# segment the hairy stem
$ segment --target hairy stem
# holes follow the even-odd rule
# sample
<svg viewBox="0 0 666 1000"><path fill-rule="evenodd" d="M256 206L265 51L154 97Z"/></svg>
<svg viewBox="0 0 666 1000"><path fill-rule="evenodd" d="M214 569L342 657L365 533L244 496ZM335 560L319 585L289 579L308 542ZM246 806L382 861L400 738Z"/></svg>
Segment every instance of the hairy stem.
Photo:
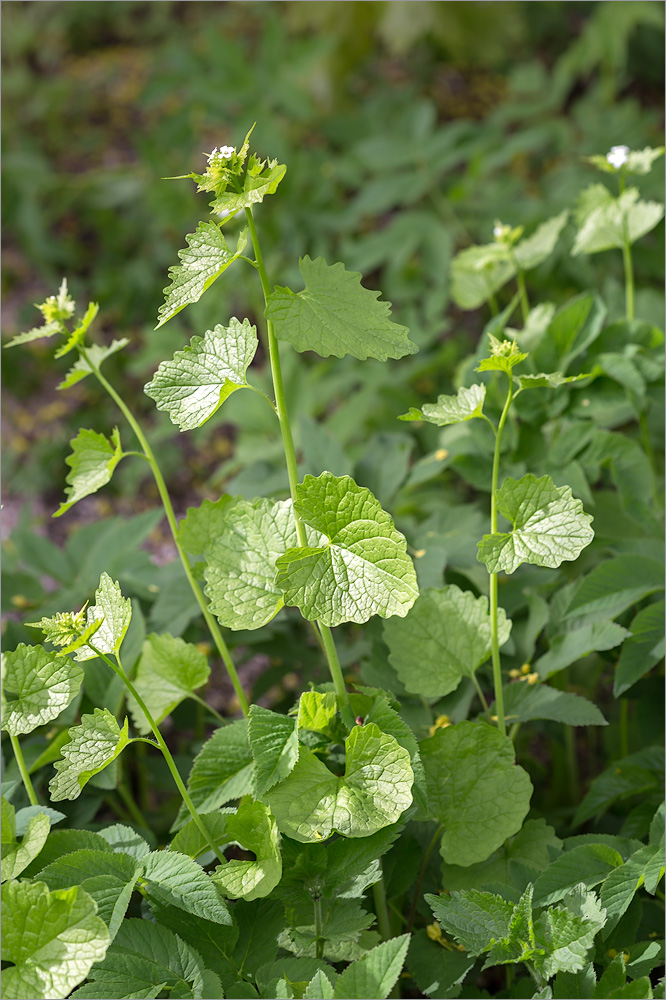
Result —
<svg viewBox="0 0 666 1000"><path fill-rule="evenodd" d="M293 510L299 546L304 547L308 544L305 528L296 508L298 473L295 448L288 414L280 361L279 346L272 322L266 319L269 356L276 403L276 410L280 426L287 469L291 497L294 505ZM354 725L354 719L349 706L349 701L331 629L318 621L317 625L340 707L342 718L351 729ZM245 210L255 254L265 302L270 294L270 286L251 208Z"/></svg>
<svg viewBox="0 0 666 1000"><path fill-rule="evenodd" d="M178 528L173 507L163 475L152 450L138 422L122 398L102 374L99 368L91 361L84 348L79 348L81 353L102 386L120 409L136 436L151 468L167 519L185 574L202 613L218 651L223 661L244 715L249 714L249 705L228 648L222 636L218 623L208 608L205 598L193 574L188 557L181 545L178 536Z"/></svg>
<svg viewBox="0 0 666 1000"><path fill-rule="evenodd" d="M10 734L10 739L13 751L25 789L27 793L31 805L35 806L39 804L25 761L18 736Z"/></svg>
<svg viewBox="0 0 666 1000"><path fill-rule="evenodd" d="M495 694L495 704L498 728L502 734L506 735L506 728L504 712L501 666L498 633L498 579L496 573L490 573L490 608L493 679ZM497 429L494 452L493 462L491 492L491 534L495 534L497 530L496 494L498 489L502 434L508 414L513 394L513 381L509 374L509 386L506 399Z"/></svg>

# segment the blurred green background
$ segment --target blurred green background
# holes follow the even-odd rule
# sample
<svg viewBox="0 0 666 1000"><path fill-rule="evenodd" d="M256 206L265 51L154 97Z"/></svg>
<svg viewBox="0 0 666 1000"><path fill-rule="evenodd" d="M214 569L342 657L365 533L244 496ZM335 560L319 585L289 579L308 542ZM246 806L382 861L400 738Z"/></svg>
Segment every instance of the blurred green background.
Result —
<svg viewBox="0 0 666 1000"><path fill-rule="evenodd" d="M99 337L130 336L132 348L108 362L108 371L146 418L180 506L224 488L253 495L283 486L279 441L251 401L230 401L219 425L181 436L140 391L158 364L195 334L233 314L260 316L259 290L249 269L231 271L200 304L185 311L158 333L152 332L168 270L199 219L208 217L207 203L190 182L164 182L163 177L203 168L203 152L223 143L238 144L253 121L256 150L288 164L287 179L257 214L271 278L276 283L297 282L297 259L308 252L362 271L366 286L380 289L423 350L414 358L393 365L287 359L292 404L314 468L322 452L332 466L333 437L359 461L374 433L396 433L395 416L419 397L449 390L457 361L476 344L487 315L460 313L448 302L448 266L452 253L471 242L487 242L494 218L529 228L563 209L595 175L579 158L617 144L660 144L663 121L664 9L660 2L545 3L318 2L8 2L3 10L3 337L33 325L37 317L32 305L54 291L65 274L78 303L100 301ZM68 440L81 425L108 432L118 418L90 380L63 394L54 391L70 360L52 361L49 341L4 354L4 474L9 498L28 498L48 515L62 498ZM533 277L534 296L560 302L583 287L598 287L619 314L623 290L620 254L571 259L568 241ZM639 316L661 324L662 227L636 247ZM111 488L69 519L154 503L140 464L123 463ZM645 196L660 197L660 169L640 182Z"/></svg>

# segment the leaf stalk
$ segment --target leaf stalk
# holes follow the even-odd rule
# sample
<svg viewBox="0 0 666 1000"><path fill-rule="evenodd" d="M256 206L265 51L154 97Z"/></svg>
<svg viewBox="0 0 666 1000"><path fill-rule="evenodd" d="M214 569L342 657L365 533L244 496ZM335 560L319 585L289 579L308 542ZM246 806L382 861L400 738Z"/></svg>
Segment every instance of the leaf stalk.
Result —
<svg viewBox="0 0 666 1000"><path fill-rule="evenodd" d="M39 805L39 803L27 768L18 736L10 733L10 739L13 751L25 789L27 793L31 805L35 806Z"/></svg>

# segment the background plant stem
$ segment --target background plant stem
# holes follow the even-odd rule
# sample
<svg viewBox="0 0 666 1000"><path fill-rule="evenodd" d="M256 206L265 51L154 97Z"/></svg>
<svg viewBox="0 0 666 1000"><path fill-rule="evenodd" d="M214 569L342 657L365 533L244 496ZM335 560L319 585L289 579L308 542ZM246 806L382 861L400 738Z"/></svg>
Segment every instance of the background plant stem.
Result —
<svg viewBox="0 0 666 1000"><path fill-rule="evenodd" d="M31 805L39 805L23 755L18 736L10 734L10 740L19 771Z"/></svg>
<svg viewBox="0 0 666 1000"><path fill-rule="evenodd" d="M373 885L373 898L377 920L377 924L382 942L388 940L392 937L389 914L388 910L385 884L383 874L380 880Z"/></svg>

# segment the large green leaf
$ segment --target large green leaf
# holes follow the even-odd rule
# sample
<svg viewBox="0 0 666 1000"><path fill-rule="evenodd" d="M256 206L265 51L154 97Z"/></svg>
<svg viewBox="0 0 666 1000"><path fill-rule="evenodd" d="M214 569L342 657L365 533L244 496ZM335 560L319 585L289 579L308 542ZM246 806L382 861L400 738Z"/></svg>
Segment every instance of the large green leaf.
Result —
<svg viewBox="0 0 666 1000"><path fill-rule="evenodd" d="M246 720L238 720L215 731L194 760L188 781L188 790L197 810L204 813L213 811L228 802L251 793L254 762L248 739ZM189 813L182 807L178 820L178 826L182 826Z"/></svg>
<svg viewBox="0 0 666 1000"><path fill-rule="evenodd" d="M409 945L410 937L407 933L399 937L393 938L378 945L361 958L349 965L337 978L334 990L334 997L340 1000L386 1000L398 979L403 966Z"/></svg>
<svg viewBox="0 0 666 1000"><path fill-rule="evenodd" d="M513 904L497 895L490 893L471 889L438 896L426 894L425 898L432 910L435 918L442 928L454 935L470 954L479 955L490 948L494 942L508 938L512 917L515 909Z"/></svg>
<svg viewBox="0 0 666 1000"><path fill-rule="evenodd" d="M592 197L589 190L582 194L587 197L578 213L579 228L572 251L572 255L590 254L614 248L622 248L627 240L631 244L653 229L662 220L664 213L664 207L661 203L640 200L638 188L629 188L615 199L603 185L593 185L594 196ZM607 193L605 198L599 188Z"/></svg>
<svg viewBox="0 0 666 1000"><path fill-rule="evenodd" d="M2 944L2 960L13 964L2 972L2 997L11 1000L30 997L36 1000L63 1000L88 974L93 964L103 959L109 944L109 933L104 923L96 914L96 904L86 892L79 887L51 892L44 883L21 881L4 884L2 888L3 929Z"/></svg>
<svg viewBox="0 0 666 1000"><path fill-rule="evenodd" d="M529 270L537 266L550 256L569 217L569 211L565 210L556 216L545 221L528 237L522 239L514 248L515 261L522 270Z"/></svg>
<svg viewBox="0 0 666 1000"><path fill-rule="evenodd" d="M389 658L406 690L427 698L440 698L456 689L463 676L472 677L477 668L490 656L491 648L490 621L487 598L482 596L476 599L470 591L464 592L453 584L443 588L423 591L405 619L393 618L384 624L384 639L390 650ZM498 633L500 647L508 640L511 626L502 608L498 611ZM416 648L418 656L413 655Z"/></svg>
<svg viewBox="0 0 666 1000"><path fill-rule="evenodd" d="M375 724L355 727L346 742L346 764L344 776L336 777L307 747L301 747L299 759L289 776L263 796L277 820L280 830L288 836L303 843L314 842L328 838L335 831L347 837L366 837L395 822L412 801L413 774L409 754L392 736L382 733Z"/></svg>
<svg viewBox="0 0 666 1000"><path fill-rule="evenodd" d="M608 875L601 888L601 903L607 910L608 918L602 937L607 937L628 908L635 894L643 883L650 893L654 894L657 885L664 873L664 839L662 835L661 841L641 848L637 851L623 864L616 866Z"/></svg>
<svg viewBox="0 0 666 1000"><path fill-rule="evenodd" d="M583 548L592 541L591 516L583 512L582 502L574 498L569 487L557 487L549 475L538 478L531 473L518 480L507 478L496 493L497 511L512 524L513 530L484 536L478 545L478 559L487 566L490 573L503 572L510 575L524 562L555 568L566 560L575 560Z"/></svg>
<svg viewBox="0 0 666 1000"><path fill-rule="evenodd" d="M65 459L71 470L65 480L71 485L65 490L67 498L52 516L59 517L72 507L76 502L93 493L109 482L118 463L123 456L118 429L114 428L109 441L104 435L88 429L81 429L76 437L70 441L73 453Z"/></svg>
<svg viewBox="0 0 666 1000"><path fill-rule="evenodd" d="M291 343L299 351L313 350L323 357L333 356L340 357L349 354L361 360L371 357L384 361L390 358L399 358L417 351L417 346L408 339L408 329L390 320L390 303L377 301L380 293L362 287L360 273L347 271L340 262L329 267L321 257L313 261L307 256L300 260L299 267L306 287L299 294L286 287L277 287L267 298L266 317L273 322L278 337Z"/></svg>
<svg viewBox="0 0 666 1000"><path fill-rule="evenodd" d="M95 604L86 610L86 625L90 628L96 621L101 623L94 633L93 642L95 649L106 654L118 654L131 620L132 610L131 599L122 597L120 585L112 579L107 573L103 571L95 596ZM85 660L96 657L97 653L90 646L83 644L75 651L75 660Z"/></svg>
<svg viewBox="0 0 666 1000"><path fill-rule="evenodd" d="M473 418L482 416L484 400L486 393L486 386L482 384L474 384L468 388L464 387L459 388L456 396L439 395L436 404L424 404L421 409L412 407L409 412L400 416L400 420L424 420L438 426L442 426L464 422Z"/></svg>
<svg viewBox="0 0 666 1000"><path fill-rule="evenodd" d="M262 498L250 501L240 501L223 507L215 514L217 536L205 550L206 566L206 591L212 611L223 625L232 629L254 629L262 627L275 616L284 604L282 589L275 583L276 560L292 546L297 544L297 535L291 500L276 502ZM312 541L316 544L321 536L310 533Z"/></svg>
<svg viewBox="0 0 666 1000"><path fill-rule="evenodd" d="M31 732L37 727L55 719L68 706L78 693L84 676L82 668L71 661L45 649L41 646L28 646L20 643L16 650L2 654L2 729L15 736Z"/></svg>
<svg viewBox="0 0 666 1000"><path fill-rule="evenodd" d="M251 705L248 727L249 742L255 762L254 777L254 795L260 799L273 785L287 777L295 765L299 754L298 728L296 720L289 716L273 712L258 705Z"/></svg>
<svg viewBox="0 0 666 1000"><path fill-rule="evenodd" d="M178 531L180 542L187 552L193 555L202 555L220 533L224 526L225 511L228 505L235 502L231 496L224 494L217 500L212 501L205 499L200 506L188 508L185 517L179 522Z"/></svg>
<svg viewBox="0 0 666 1000"><path fill-rule="evenodd" d="M563 905L551 907L542 911L534 922L534 927L537 949L545 952L545 957L539 956L537 966L545 977L549 978L560 971L575 972L583 968L597 932L604 926L607 912L601 907L595 894L581 885L562 900Z"/></svg>
<svg viewBox="0 0 666 1000"><path fill-rule="evenodd" d="M616 556L601 563L579 582L566 609L566 617L571 618L584 616L587 621L591 621L615 618L620 613L645 597L664 588L664 561L637 554Z"/></svg>
<svg viewBox="0 0 666 1000"><path fill-rule="evenodd" d="M169 268L170 285L164 289L165 300L158 310L158 329L189 304L197 302L210 285L242 254L246 244L246 230L242 231L238 238L236 250L232 252L222 235L218 222L200 222L195 233L186 237L188 247L178 252L181 264Z"/></svg>
<svg viewBox="0 0 666 1000"><path fill-rule="evenodd" d="M511 838L485 861L465 867L443 863L441 867L442 885L453 890L473 888L481 889L502 883L514 885L525 876L527 869L532 880L550 865L554 857L561 852L562 842L555 834L554 829L546 824L544 819L526 821L516 836Z"/></svg>
<svg viewBox="0 0 666 1000"><path fill-rule="evenodd" d="M202 959L194 950L169 929L152 921L132 918L124 922L103 961L97 963L92 970L89 983L72 993L73 1000L92 998L99 1000L128 1000L157 998L163 991L180 1000L205 997L222 999L224 995L218 977L205 969Z"/></svg>
<svg viewBox="0 0 666 1000"><path fill-rule="evenodd" d="M61 748L63 759L56 762L54 766L57 773L48 785L52 801L77 798L87 782L115 759L129 742L127 719L121 729L116 719L108 709L95 708L93 715L82 715L80 726L69 729L70 741Z"/></svg>
<svg viewBox="0 0 666 1000"><path fill-rule="evenodd" d="M183 431L199 427L208 420L234 391L247 385L246 372L255 354L258 344L256 329L246 318L242 322L232 317L227 328L220 324L205 332L204 337L193 337L188 347L175 353L173 359L161 363L152 379L144 388L145 393L154 400L158 409L168 412L171 421Z"/></svg>
<svg viewBox="0 0 666 1000"><path fill-rule="evenodd" d="M225 865L216 867L213 879L230 898L256 899L269 895L279 882L282 874L282 860L280 850L280 836L275 819L264 804L243 799L236 813L227 818L225 837L255 854L255 860L228 860Z"/></svg>
<svg viewBox="0 0 666 1000"><path fill-rule="evenodd" d="M143 644L135 675L134 686L156 722L160 722L197 689L207 683L210 673L206 656L193 645L167 634L150 634ZM144 735L150 731L150 725L138 704L130 693L127 698L135 728Z"/></svg>
<svg viewBox="0 0 666 1000"><path fill-rule="evenodd" d="M17 878L42 850L50 831L50 820L46 812L38 812L30 818L27 828L20 842L17 838L15 808L2 796L2 839L1 882Z"/></svg>
<svg viewBox="0 0 666 1000"><path fill-rule="evenodd" d="M231 917L225 901L216 885L196 861L185 855L170 850L153 852L142 858L140 880L142 887L149 899L154 898L162 905L170 905L221 924L231 924Z"/></svg>
<svg viewBox="0 0 666 1000"><path fill-rule="evenodd" d="M484 860L508 838L519 830L528 811L532 788L528 773L515 764L515 752L511 740L486 724L463 723L436 730L434 736L421 742L420 751L425 771L430 813L445 825L439 852L446 863L465 866Z"/></svg>
<svg viewBox="0 0 666 1000"><path fill-rule="evenodd" d="M603 843L591 843L580 845L564 853L551 864L537 879L534 886L534 902L538 907L559 901L578 885L582 883L588 888L592 888L606 879L612 871L622 865L622 857L618 851Z"/></svg>
<svg viewBox="0 0 666 1000"><path fill-rule="evenodd" d="M623 644L615 675L614 688L614 696L618 697L627 690L657 663L664 657L664 600L644 607L633 619L629 627L631 635Z"/></svg>
<svg viewBox="0 0 666 1000"><path fill-rule="evenodd" d="M507 723L525 722L537 719L546 719L573 726L606 725L607 722L598 707L592 702L572 692L561 691L544 684L531 685L523 681L518 681L504 687L504 710Z"/></svg>
<svg viewBox="0 0 666 1000"><path fill-rule="evenodd" d="M536 661L534 668L541 678L545 679L594 651L604 651L618 646L629 634L626 629L614 622L606 621L597 621L584 624L556 636L551 641L549 650Z"/></svg>
<svg viewBox="0 0 666 1000"><path fill-rule="evenodd" d="M333 627L347 621L363 623L376 614L386 618L395 615L404 617L418 596L415 570L407 552L405 537L395 529L393 521L369 490L359 486L349 477L336 477L327 472L317 478L306 476L304 482L298 485L295 508L305 524L326 536L327 542L317 547L294 547L278 558L276 584L283 589L285 605L297 605L305 617Z"/></svg>

